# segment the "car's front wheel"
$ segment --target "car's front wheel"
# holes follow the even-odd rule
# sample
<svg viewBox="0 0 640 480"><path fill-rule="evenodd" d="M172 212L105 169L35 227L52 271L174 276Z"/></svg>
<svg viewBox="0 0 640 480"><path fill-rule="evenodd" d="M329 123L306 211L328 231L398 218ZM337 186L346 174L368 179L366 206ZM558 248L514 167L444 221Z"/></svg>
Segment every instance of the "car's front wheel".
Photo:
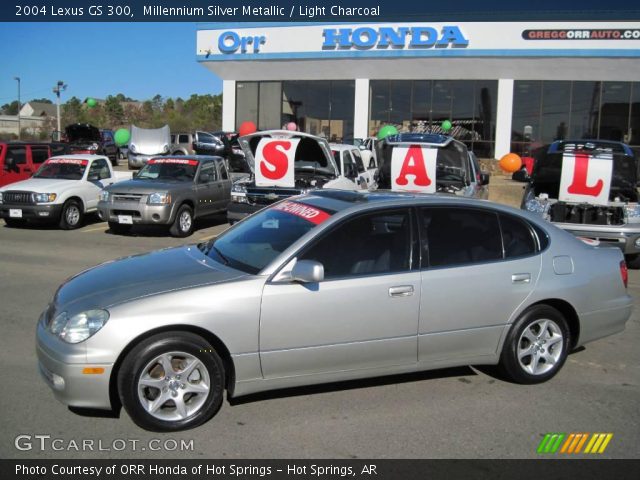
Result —
<svg viewBox="0 0 640 480"><path fill-rule="evenodd" d="M152 336L142 342L130 351L123 362L118 374L118 390L122 404L135 423L145 429L153 431L175 431L193 428L205 422L215 415L221 406L225 383L225 375L223 362L211 345L199 336L186 332L168 332Z"/></svg>
<svg viewBox="0 0 640 480"><path fill-rule="evenodd" d="M67 230L77 229L82 226L84 216L82 206L77 200L71 199L66 201L63 206L59 223L60 228Z"/></svg>
<svg viewBox="0 0 640 480"><path fill-rule="evenodd" d="M189 205L182 205L178 210L174 221L170 228L170 234L175 237L187 237L193 233L194 223L193 211Z"/></svg>
<svg viewBox="0 0 640 480"><path fill-rule="evenodd" d="M546 305L536 305L524 311L511 328L504 345L501 357L500 368L503 374L509 379L515 382L525 384L532 384L541 383L550 379L560 370L566 360L571 343L570 334L566 319L558 310Z"/></svg>

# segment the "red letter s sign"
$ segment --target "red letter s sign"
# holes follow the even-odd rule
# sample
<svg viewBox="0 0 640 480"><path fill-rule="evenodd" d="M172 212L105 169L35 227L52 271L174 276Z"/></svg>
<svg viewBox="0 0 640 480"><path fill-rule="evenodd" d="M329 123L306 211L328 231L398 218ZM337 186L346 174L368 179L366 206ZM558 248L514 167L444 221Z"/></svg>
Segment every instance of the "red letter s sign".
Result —
<svg viewBox="0 0 640 480"><path fill-rule="evenodd" d="M256 186L274 186L295 187L294 168L295 153L300 139L284 139L262 138L256 149L255 157L256 161Z"/></svg>

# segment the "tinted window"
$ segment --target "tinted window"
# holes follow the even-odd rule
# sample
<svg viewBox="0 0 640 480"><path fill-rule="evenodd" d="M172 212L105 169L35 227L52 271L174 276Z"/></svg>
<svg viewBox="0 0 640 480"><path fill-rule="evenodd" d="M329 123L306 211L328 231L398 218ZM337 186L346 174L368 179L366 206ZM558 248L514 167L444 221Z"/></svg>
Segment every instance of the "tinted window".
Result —
<svg viewBox="0 0 640 480"><path fill-rule="evenodd" d="M229 178L227 169L224 162L222 160L218 160L217 163L220 173L220 175L221 179L226 180Z"/></svg>
<svg viewBox="0 0 640 480"><path fill-rule="evenodd" d="M497 214L487 211L456 208L443 208L422 208L422 230L424 234L423 249L423 258L428 259L429 265L435 267L470 264L502 259L502 242Z"/></svg>
<svg viewBox="0 0 640 480"><path fill-rule="evenodd" d="M36 164L40 164L45 161L49 157L48 148L46 147L31 147L32 159L33 163Z"/></svg>
<svg viewBox="0 0 640 480"><path fill-rule="evenodd" d="M26 163L26 147L22 146L8 146L7 156L6 157L6 161L7 165L17 165Z"/></svg>
<svg viewBox="0 0 640 480"><path fill-rule="evenodd" d="M348 176L346 177L354 176L356 173L356 166L349 152L348 151L344 151L343 153L344 169L343 175Z"/></svg>
<svg viewBox="0 0 640 480"><path fill-rule="evenodd" d="M217 179L217 171L213 162L208 162L203 164L201 168L199 176L198 183L206 183L218 180ZM208 180L205 181L203 177L205 175L209 176Z"/></svg>
<svg viewBox="0 0 640 480"><path fill-rule="evenodd" d="M323 264L326 279L406 271L410 269L410 215L408 210L395 210L359 216L342 224L321 239L302 255L300 259L315 260Z"/></svg>
<svg viewBox="0 0 640 480"><path fill-rule="evenodd" d="M197 133L198 142L205 143L218 143L218 142L213 135L207 133L201 132Z"/></svg>
<svg viewBox="0 0 640 480"><path fill-rule="evenodd" d="M536 243L534 235L528 224L521 220L511 216L505 215L500 215L500 222L504 248L505 258L510 258L523 256L532 254L536 252Z"/></svg>
<svg viewBox="0 0 640 480"><path fill-rule="evenodd" d="M358 172L362 173L363 171L364 173L365 169L360 152L359 150L352 150L352 154L355 160Z"/></svg>
<svg viewBox="0 0 640 480"><path fill-rule="evenodd" d="M189 143L189 136L187 135L179 135L179 138L178 142L181 143Z"/></svg>
<svg viewBox="0 0 640 480"><path fill-rule="evenodd" d="M96 160L91 164L89 172L88 177L92 177L97 175L99 180L105 179L110 177L110 174L108 166L105 160Z"/></svg>

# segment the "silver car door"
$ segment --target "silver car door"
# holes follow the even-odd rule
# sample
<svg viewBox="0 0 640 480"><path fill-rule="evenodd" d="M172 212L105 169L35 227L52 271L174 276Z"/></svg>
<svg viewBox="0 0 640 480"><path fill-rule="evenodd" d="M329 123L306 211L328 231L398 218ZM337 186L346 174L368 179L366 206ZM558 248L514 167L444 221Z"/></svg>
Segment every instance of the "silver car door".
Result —
<svg viewBox="0 0 640 480"><path fill-rule="evenodd" d="M541 269L541 259L536 250L537 246L535 234L529 225L517 218L490 210L448 207L433 207L420 210L420 228L423 258L421 308L419 331L419 361L426 364L436 364L458 358L462 364L494 356L506 324L519 305L532 293ZM504 231L501 236L501 225Z"/></svg>
<svg viewBox="0 0 640 480"><path fill-rule="evenodd" d="M264 289L261 311L260 344L261 364L264 378L322 373L415 364L417 360L417 333L420 298L420 273L412 259L417 247L412 239L411 214L410 209L397 209L359 215L343 222L301 253L297 259L320 261L325 268L325 280L315 284L283 283L268 283Z"/></svg>

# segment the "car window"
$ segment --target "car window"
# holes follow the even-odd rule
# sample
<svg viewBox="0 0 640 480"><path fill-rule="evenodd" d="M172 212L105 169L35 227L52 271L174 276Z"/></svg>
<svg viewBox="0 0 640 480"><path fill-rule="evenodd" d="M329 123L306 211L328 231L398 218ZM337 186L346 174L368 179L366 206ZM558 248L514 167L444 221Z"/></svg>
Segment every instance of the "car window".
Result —
<svg viewBox="0 0 640 480"><path fill-rule="evenodd" d="M217 172L215 165L212 161L208 161L201 166L201 168L198 179L198 183L207 183L215 181L218 179ZM203 177L205 175L209 175L209 179L205 181Z"/></svg>
<svg viewBox="0 0 640 480"><path fill-rule="evenodd" d="M179 138L178 143L189 143L189 136L184 134L183 135L179 135Z"/></svg>
<svg viewBox="0 0 640 480"><path fill-rule="evenodd" d="M349 152L345 150L342 154L343 155L344 169L343 175L348 177L353 176L356 172L356 165L352 157Z"/></svg>
<svg viewBox="0 0 640 480"><path fill-rule="evenodd" d="M201 132L197 133L198 138L198 142L203 143L219 143L215 138L213 135L207 133Z"/></svg>
<svg viewBox="0 0 640 480"><path fill-rule="evenodd" d="M173 134L171 134L170 137L170 143L174 144L176 143L175 138L176 136Z"/></svg>
<svg viewBox="0 0 640 480"><path fill-rule="evenodd" d="M41 147L31 146L32 162L35 164L40 164L44 162L49 156L49 152L47 147Z"/></svg>
<svg viewBox="0 0 640 480"><path fill-rule="evenodd" d="M226 181L229 177L228 173L227 168L224 161L220 159L221 160L216 160L220 174L220 178Z"/></svg>
<svg viewBox="0 0 640 480"><path fill-rule="evenodd" d="M6 159L6 164L8 165L12 164L15 165L26 164L26 147L22 146L8 146L7 154Z"/></svg>
<svg viewBox="0 0 640 480"><path fill-rule="evenodd" d="M88 178L92 177L97 175L99 181L100 180L110 178L110 174L108 166L106 161L102 159L98 159L93 161L90 167L90 169L88 174Z"/></svg>
<svg viewBox="0 0 640 480"><path fill-rule="evenodd" d="M353 151L352 149L352 154L355 161L357 167L357 171L362 174L365 170L364 164L359 150L355 149Z"/></svg>
<svg viewBox="0 0 640 480"><path fill-rule="evenodd" d="M451 207L433 207L421 209L421 229L423 236L422 248L423 266L440 267L471 264L497 260L502 259L502 241L497 213L478 209L466 209Z"/></svg>
<svg viewBox="0 0 640 480"><path fill-rule="evenodd" d="M511 258L524 256L534 254L537 248L537 243L533 231L529 225L523 221L510 215L499 214L503 241L505 258Z"/></svg>
<svg viewBox="0 0 640 480"><path fill-rule="evenodd" d="M403 209L360 215L341 224L319 240L301 255L300 259L314 260L323 264L326 279L362 276L406 271L410 270L411 244L411 228L410 213L408 209Z"/></svg>

